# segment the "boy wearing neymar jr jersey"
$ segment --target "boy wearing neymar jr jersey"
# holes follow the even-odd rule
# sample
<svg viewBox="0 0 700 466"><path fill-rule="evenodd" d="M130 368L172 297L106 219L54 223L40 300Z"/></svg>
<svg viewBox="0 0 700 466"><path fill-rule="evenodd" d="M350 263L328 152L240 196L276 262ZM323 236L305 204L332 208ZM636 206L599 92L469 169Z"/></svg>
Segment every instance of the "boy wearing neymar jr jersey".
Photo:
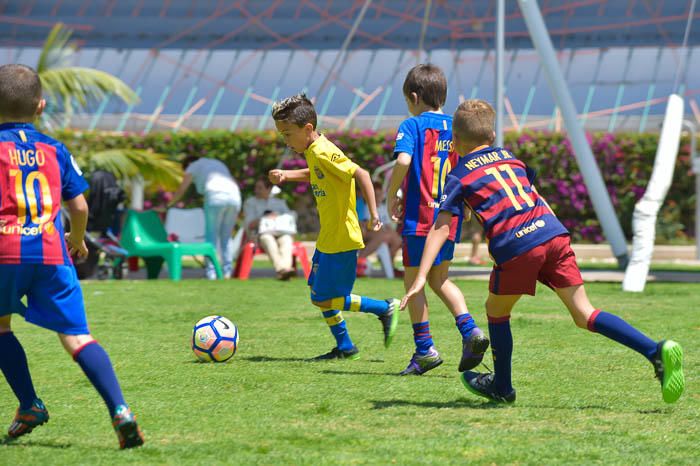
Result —
<svg viewBox="0 0 700 466"><path fill-rule="evenodd" d="M286 181L310 182L319 213L321 227L312 261L313 265L307 284L311 287L311 302L319 307L336 341L336 346L329 352L313 358L317 360L336 359L359 359L359 350L351 340L341 310L370 313L377 316L382 325L385 347L390 346L396 330L399 312L397 299L378 300L351 294L356 275L358 250L364 247L356 209L356 182L359 186L370 211L368 229L378 231L382 228L377 209L372 182L369 173L350 160L343 152L316 129L317 117L313 105L304 94L290 97L274 104L272 114L276 126L288 147L305 156L308 168L296 170L270 170L269 177L271 182L277 185Z"/></svg>
<svg viewBox="0 0 700 466"><path fill-rule="evenodd" d="M45 108L39 76L33 69L22 65L2 65L0 69L0 369L19 401L19 407L7 434L11 439L27 434L50 419L48 411L36 394L23 348L11 329L11 313L20 314L29 322L57 333L64 348L80 366L107 406L121 448L132 448L143 444L143 437L132 413L125 401L108 355L88 330L81 289L71 259L71 254L88 255L84 240L88 211L83 193L88 187L71 155L63 144L37 131L32 123ZM61 199L65 202L70 218L71 232L65 236L61 220ZM27 305L21 301L25 296Z"/></svg>
<svg viewBox="0 0 700 466"><path fill-rule="evenodd" d="M452 117L443 113L441 109L445 103L447 94L447 84L445 76L441 69L431 64L421 64L410 70L403 84L403 93L410 113L414 116L404 121L398 130L394 152L397 162L392 172L388 194L390 212L396 220L402 219L400 230L403 241L403 263L405 267L404 283L406 291L414 281L422 255L426 237L437 215L446 175L457 162L457 153L453 150L452 135ZM481 330L477 327L468 311L462 292L448 277L448 270L454 254L455 241L459 241L462 218L461 212L451 220L447 241L436 256L427 277L430 286L452 313L463 340L462 357L459 366L460 372L476 367L481 361L489 343ZM408 365L400 375L420 375L440 365L443 361L435 347L430 331L426 294L422 290L409 305L416 349ZM403 193L401 200L396 196L400 187Z"/></svg>
<svg viewBox="0 0 700 466"><path fill-rule="evenodd" d="M508 151L493 146L495 111L484 100L468 100L459 106L453 118L453 138L457 152L464 155L448 176L439 215L428 236L416 280L402 301L402 307L423 288L432 262L449 235L449 226L454 217L460 215L465 205L472 210L484 228L491 255L495 261L489 285L490 292L486 304L494 366L494 373L463 372L461 379L466 388L474 394L499 402L513 403L517 394L511 383L511 359L513 344L510 327L510 313L522 294L535 295L537 280L552 288L567 308L577 326L603 335L638 352L650 361L661 384L663 401L673 403L680 397L684 389L681 345L670 340L654 341L617 316L595 308L588 299L570 242L569 233L533 186L534 173Z"/></svg>

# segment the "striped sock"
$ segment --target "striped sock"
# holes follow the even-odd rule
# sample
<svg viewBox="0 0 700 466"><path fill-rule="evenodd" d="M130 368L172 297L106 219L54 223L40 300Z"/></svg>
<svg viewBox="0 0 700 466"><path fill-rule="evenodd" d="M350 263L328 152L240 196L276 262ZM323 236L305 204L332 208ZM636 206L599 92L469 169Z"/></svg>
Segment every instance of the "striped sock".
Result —
<svg viewBox="0 0 700 466"><path fill-rule="evenodd" d="M416 353L420 355L424 355L428 353L431 347L434 345L430 331L429 321L426 321L414 324L413 323L414 340L416 348Z"/></svg>
<svg viewBox="0 0 700 466"><path fill-rule="evenodd" d="M322 312L331 332L335 338L338 349L345 351L352 349L354 345L349 335L345 321L340 310L327 310Z"/></svg>
<svg viewBox="0 0 700 466"><path fill-rule="evenodd" d="M335 309L341 309L345 311L369 313L377 315L383 315L389 310L389 303L385 300L379 300L363 296L352 294L343 297L333 298L331 301L331 307Z"/></svg>
<svg viewBox="0 0 700 466"><path fill-rule="evenodd" d="M470 334L473 329L477 327L471 315L467 311L467 313L455 317L455 323L463 339L469 338Z"/></svg>

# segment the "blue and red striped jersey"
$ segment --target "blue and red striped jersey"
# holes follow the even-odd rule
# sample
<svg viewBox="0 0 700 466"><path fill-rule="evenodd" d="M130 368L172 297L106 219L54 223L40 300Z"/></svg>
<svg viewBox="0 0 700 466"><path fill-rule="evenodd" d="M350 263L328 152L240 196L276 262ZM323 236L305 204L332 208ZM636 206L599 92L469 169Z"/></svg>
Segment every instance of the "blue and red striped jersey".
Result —
<svg viewBox="0 0 700 466"><path fill-rule="evenodd" d="M496 264L501 264L557 236L570 234L557 218L546 202L533 187L529 170L524 163L502 148L484 147L459 159L457 165L447 177L444 197L440 209L456 215L463 211L465 205L473 211L484 229L490 253Z"/></svg>
<svg viewBox="0 0 700 466"><path fill-rule="evenodd" d="M27 264L68 265L72 263L66 247L60 212L62 199L71 200L87 190L88 186L71 155L63 144L37 131L31 123L7 123L0 125L0 264Z"/></svg>
<svg viewBox="0 0 700 466"><path fill-rule="evenodd" d="M453 150L452 135L452 116L433 112L425 112L419 115L405 120L400 126L397 133L394 154L406 153L411 156L411 165L402 186L404 197L404 219L399 231L403 236L427 236L438 214L440 201L443 195L443 189L446 177L458 159L458 154ZM462 213L458 218L454 218L450 228L450 240L459 241L462 219Z"/></svg>

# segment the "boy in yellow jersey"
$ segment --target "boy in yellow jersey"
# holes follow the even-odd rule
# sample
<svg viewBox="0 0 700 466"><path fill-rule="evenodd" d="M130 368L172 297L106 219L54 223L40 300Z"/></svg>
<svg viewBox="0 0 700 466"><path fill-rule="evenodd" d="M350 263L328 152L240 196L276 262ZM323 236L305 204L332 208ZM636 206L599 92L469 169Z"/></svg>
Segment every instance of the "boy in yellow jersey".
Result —
<svg viewBox="0 0 700 466"><path fill-rule="evenodd" d="M280 184L286 181L310 182L319 213L321 227L313 259L313 268L308 281L311 291L311 302L320 308L336 341L336 346L329 352L313 359L319 360L332 359L359 359L359 351L351 340L341 311L356 311L375 314L382 324L385 348L390 345L397 328L399 301L395 299L379 300L351 294L356 275L357 254L364 246L356 209L356 197L355 184L359 185L370 212L369 229L378 232L382 226L377 210L373 187L369 173L347 158L341 150L316 130L317 118L313 104L304 94L287 98L274 104L272 114L276 126L289 148L305 155L308 168L296 170L271 170L268 175L272 183Z"/></svg>

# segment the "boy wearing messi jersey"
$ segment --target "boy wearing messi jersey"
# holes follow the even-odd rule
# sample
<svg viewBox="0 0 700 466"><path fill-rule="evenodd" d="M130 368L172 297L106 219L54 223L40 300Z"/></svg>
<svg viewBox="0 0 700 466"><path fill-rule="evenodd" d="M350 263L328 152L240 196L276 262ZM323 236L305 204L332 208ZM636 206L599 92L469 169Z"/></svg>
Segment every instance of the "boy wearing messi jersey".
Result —
<svg viewBox="0 0 700 466"><path fill-rule="evenodd" d="M470 99L459 106L453 119L453 135L456 148L460 154L466 154L448 176L444 198L437 221L430 231L416 280L402 301L402 306L423 288L430 265L448 236L450 220L462 211L465 205L471 209L484 228L491 255L495 262L489 285L490 292L486 304L494 365L494 373L463 372L461 379L466 388L474 394L500 402L513 403L517 394L511 383L511 357L513 344L510 327L510 316L513 306L523 294L534 295L537 281L544 283L555 291L570 313L577 326L603 335L638 352L650 361L661 384L663 400L668 403L676 402L684 390L684 377L682 369L682 350L679 344L669 340L655 342L617 316L595 308L588 299L567 231L532 185L535 174L507 150L493 147L495 111L486 101Z"/></svg>
<svg viewBox="0 0 700 466"><path fill-rule="evenodd" d="M36 71L22 65L2 65L0 69L0 291L0 369L19 401L19 407L7 433L10 438L18 438L50 420L48 411L36 394L23 348L11 329L11 313L20 314L29 322L57 333L64 348L80 366L107 405L121 448L132 448L143 444L143 437L132 413L125 401L107 353L91 335L88 329L81 290L71 259L71 254L88 255L84 239L88 210L83 193L88 187L72 157L63 144L37 131L31 122L42 113L46 103L41 97L41 84ZM60 213L62 198L68 209L72 231L65 236ZM21 300L24 296L27 300L26 307Z"/></svg>
<svg viewBox="0 0 700 466"><path fill-rule="evenodd" d="M403 242L404 285L407 291L415 279L425 243L425 239L437 215L446 175L456 163L458 158L452 144L452 117L443 113L441 109L447 98L447 83L444 74L438 67L430 64L421 64L410 70L404 82L403 92L410 113L414 116L404 121L399 127L394 152L397 162L392 172L388 194L390 211L396 220L402 219L401 231ZM462 357L459 366L460 372L476 367L482 360L489 343L483 332L477 327L467 308L463 295L457 286L448 279L448 270L454 254L455 241L459 241L462 219L462 212L451 219L447 240L436 256L427 276L429 285L451 312L463 340ZM427 301L425 294L422 290L409 305L416 349L407 367L399 374L404 375L420 375L440 365L443 361L435 348L430 331ZM400 187L403 193L403 199L397 198L397 192Z"/></svg>
<svg viewBox="0 0 700 466"><path fill-rule="evenodd" d="M277 129L283 137L288 147L305 156L308 168L297 170L271 170L268 175L272 183L279 184L286 181L309 182L318 208L321 226L312 262L313 266L308 281L311 291L311 300L321 311L336 341L336 346L329 352L313 359L319 360L332 359L359 359L359 351L351 340L341 311L356 311L375 314L382 324L385 348L390 345L396 330L398 319L398 299L376 300L351 293L356 276L357 254L364 246L356 209L356 197L355 184L359 185L370 212L369 229L377 232L383 227L378 215L370 174L347 158L338 147L316 131L317 117L312 103L302 94L282 100L273 106L272 115Z"/></svg>

